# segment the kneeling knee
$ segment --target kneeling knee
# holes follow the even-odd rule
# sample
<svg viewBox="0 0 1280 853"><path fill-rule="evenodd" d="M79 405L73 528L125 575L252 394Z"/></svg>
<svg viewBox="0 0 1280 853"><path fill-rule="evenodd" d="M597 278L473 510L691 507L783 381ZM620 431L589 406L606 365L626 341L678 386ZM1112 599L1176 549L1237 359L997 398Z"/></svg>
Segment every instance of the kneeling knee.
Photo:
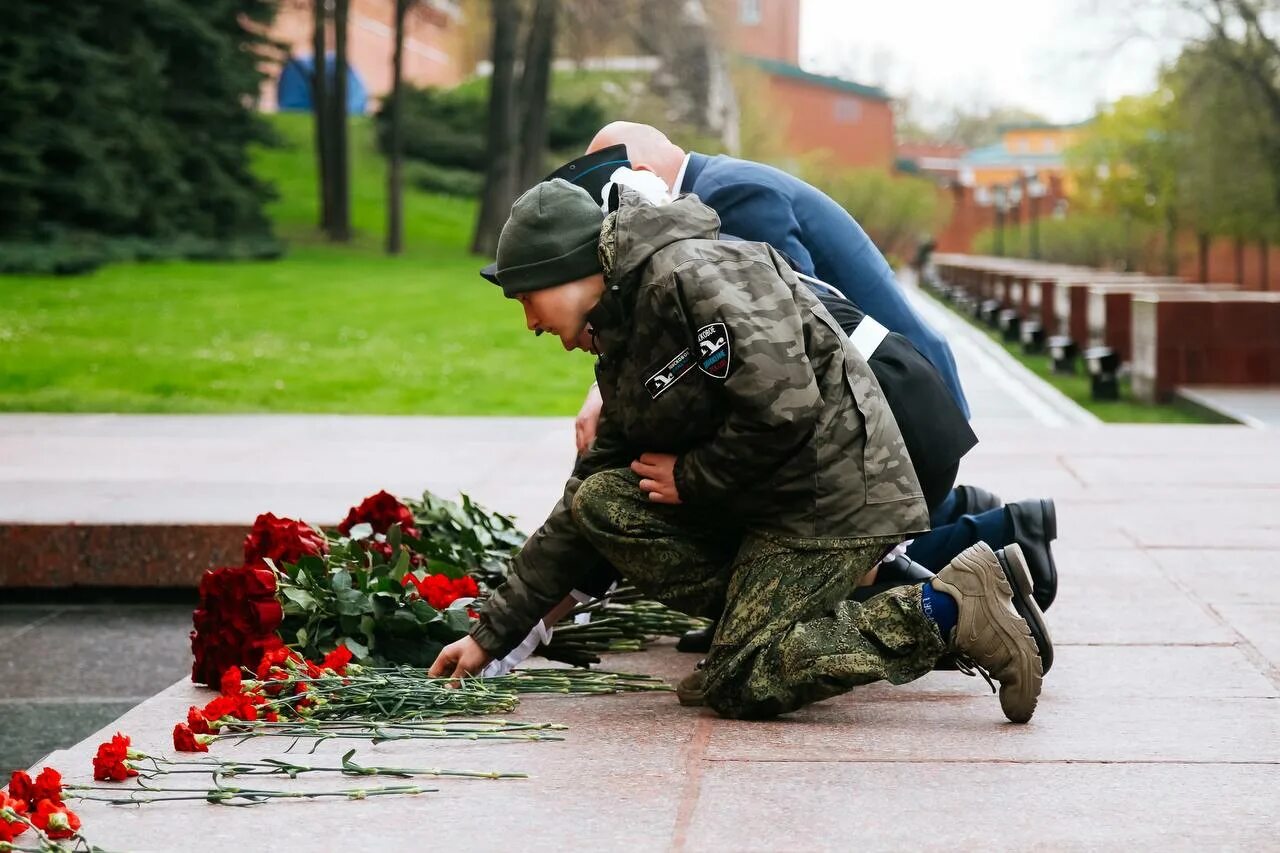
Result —
<svg viewBox="0 0 1280 853"><path fill-rule="evenodd" d="M582 481L574 495L570 509L573 518L586 529L593 530L608 526L610 514L606 511L610 503L616 502L626 485L625 476L630 473L628 469L618 469L599 472L589 476Z"/></svg>

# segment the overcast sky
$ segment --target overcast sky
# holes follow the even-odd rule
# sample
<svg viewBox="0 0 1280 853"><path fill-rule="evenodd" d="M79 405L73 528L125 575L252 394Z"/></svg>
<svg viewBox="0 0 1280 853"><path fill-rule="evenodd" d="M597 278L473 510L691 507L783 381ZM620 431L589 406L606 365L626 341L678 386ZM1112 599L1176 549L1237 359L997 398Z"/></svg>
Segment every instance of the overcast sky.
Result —
<svg viewBox="0 0 1280 853"><path fill-rule="evenodd" d="M1054 122L1072 122L1091 117L1098 103L1153 89L1161 60L1176 55L1178 43L1192 30L1192 23L1168 10L1174 3L1155 0L801 0L801 63L808 69L882 86L894 95L913 93L921 102L975 107L1002 105L1020 106L1039 112ZM1121 14L1132 3L1146 3L1145 14ZM1131 36L1136 28L1149 36Z"/></svg>

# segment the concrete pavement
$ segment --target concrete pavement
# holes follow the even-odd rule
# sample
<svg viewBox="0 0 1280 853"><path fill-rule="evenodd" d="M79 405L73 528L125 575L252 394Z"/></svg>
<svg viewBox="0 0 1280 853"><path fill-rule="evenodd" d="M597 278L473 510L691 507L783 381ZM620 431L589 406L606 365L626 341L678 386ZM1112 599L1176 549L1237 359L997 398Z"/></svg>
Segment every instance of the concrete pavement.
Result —
<svg viewBox="0 0 1280 853"><path fill-rule="evenodd" d="M221 850L267 837L278 850L312 850L320 837L333 849L563 849L567 844L606 850L957 849L1271 849L1280 794L1280 448L1273 434L1240 427L1112 426L1056 430L1005 423L983 428L983 443L965 463L963 476L1013 498L1050 494L1059 500L1061 594L1048 615L1058 656L1031 725L1009 726L981 681L937 672L906 687L870 686L772 723L736 723L678 706L670 695L528 698L514 717L569 724L563 744L384 744L364 753L386 763L529 771L531 780L503 782L439 781L437 793L414 798L227 809L191 802L122 811L85 803L80 811L92 841L110 849L167 850L176 827L184 827L183 850ZM93 746L119 728L146 750L168 751L169 732L189 703L209 697L181 682L51 761L77 781L85 780ZM667 647L643 654L616 656L608 665L679 678L695 661ZM264 755L276 745L215 745L217 756ZM302 789L323 783L310 780L287 784Z"/></svg>

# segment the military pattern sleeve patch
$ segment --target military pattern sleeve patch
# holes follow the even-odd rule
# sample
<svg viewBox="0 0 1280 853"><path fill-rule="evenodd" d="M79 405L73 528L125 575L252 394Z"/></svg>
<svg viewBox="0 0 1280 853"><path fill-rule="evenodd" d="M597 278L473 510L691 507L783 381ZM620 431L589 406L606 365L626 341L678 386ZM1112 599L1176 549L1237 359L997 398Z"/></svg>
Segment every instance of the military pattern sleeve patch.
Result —
<svg viewBox="0 0 1280 853"><path fill-rule="evenodd" d="M665 366L646 380L645 385L653 400L658 397L692 369L695 363L688 348L686 348L673 357Z"/></svg>
<svg viewBox="0 0 1280 853"><path fill-rule="evenodd" d="M727 378L730 362L730 342L727 328L724 323L716 322L704 326L697 331L697 343L699 350L699 369L706 374L717 379Z"/></svg>

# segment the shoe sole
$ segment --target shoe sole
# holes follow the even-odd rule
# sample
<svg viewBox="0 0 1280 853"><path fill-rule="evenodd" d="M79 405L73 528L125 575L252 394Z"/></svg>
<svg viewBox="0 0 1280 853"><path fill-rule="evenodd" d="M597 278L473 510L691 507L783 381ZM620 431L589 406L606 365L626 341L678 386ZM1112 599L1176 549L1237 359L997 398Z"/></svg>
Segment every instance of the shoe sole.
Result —
<svg viewBox="0 0 1280 853"><path fill-rule="evenodd" d="M1043 665L1031 630L1025 619L1011 605L1017 597L997 557L996 566L1001 571L988 571L989 561L972 553L985 551L995 557L994 552L985 543L979 543L957 557L952 563L968 564L969 570L981 583L981 596L968 596L986 607L990 627L1003 635L1020 659L1020 664L1015 668L1027 677L1018 680L1016 687L1001 682L999 694L1002 711L1011 722L1023 724L1029 721L1034 713L1043 682ZM934 587L955 596L961 593L942 578L944 569ZM1009 600L1011 607L998 606L996 601Z"/></svg>
<svg viewBox="0 0 1280 853"><path fill-rule="evenodd" d="M1042 674L1047 674L1053 665L1054 653L1051 637L1042 613L1034 597L1034 587L1027 563L1020 547L1015 544L998 551L996 555L1007 579L1015 590L1012 599L1015 609L1028 625L1038 650L1042 665Z"/></svg>

